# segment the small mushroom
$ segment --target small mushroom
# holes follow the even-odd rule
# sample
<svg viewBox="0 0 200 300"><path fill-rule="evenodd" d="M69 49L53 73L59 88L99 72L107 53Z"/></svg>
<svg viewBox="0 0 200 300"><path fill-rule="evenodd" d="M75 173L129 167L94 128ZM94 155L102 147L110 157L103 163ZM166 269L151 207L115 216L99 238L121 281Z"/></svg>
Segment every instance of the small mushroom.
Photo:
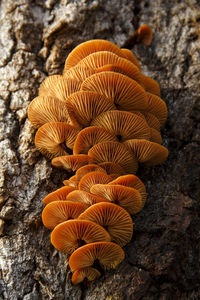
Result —
<svg viewBox="0 0 200 300"><path fill-rule="evenodd" d="M113 180L112 179L110 176L103 172L94 171L87 174L82 177L79 183L79 190L84 190L82 191L90 192L90 188L94 185L100 183L104 184L108 183Z"/></svg>
<svg viewBox="0 0 200 300"><path fill-rule="evenodd" d="M49 122L65 122L69 123L70 121L68 114L67 107L65 103L61 101L57 98L55 98L47 96L39 96L32 100L33 101L29 104L28 111L28 116L29 120L33 125L33 126L37 128Z"/></svg>
<svg viewBox="0 0 200 300"><path fill-rule="evenodd" d="M98 72L97 70L93 69L83 66L80 64L77 65L66 70L64 68L63 74L64 78L69 78L74 79L82 83L86 78Z"/></svg>
<svg viewBox="0 0 200 300"><path fill-rule="evenodd" d="M92 126L88 127L85 127L87 128L81 130L77 136L74 144L73 151L74 155L82 153L83 154L88 154L89 149L100 142L107 141L117 141L117 140L116 136L109 131L104 128L97 126Z"/></svg>
<svg viewBox="0 0 200 300"><path fill-rule="evenodd" d="M80 90L80 88L81 82L78 81L74 79L70 79L66 78L61 75L53 75L48 77L44 80L44 81L40 86L39 92L39 96L49 96L58 98L60 100L65 102L66 98L73 93L79 90Z"/></svg>
<svg viewBox="0 0 200 300"><path fill-rule="evenodd" d="M168 155L168 149L163 146L157 143L156 143L141 139L142 140L136 139L133 139L126 141L123 143L129 150L133 152L133 153L137 158L139 163L143 165L144 167L148 167L156 165L161 163L166 160L166 159Z"/></svg>
<svg viewBox="0 0 200 300"><path fill-rule="evenodd" d="M59 224L66 221L70 219L77 219L81 213L85 211L85 210L90 206L85 203L77 202L64 201L60 200L61 201L55 201L48 204L45 207L42 214L42 219L44 226L50 229L52 229Z"/></svg>
<svg viewBox="0 0 200 300"><path fill-rule="evenodd" d="M87 204L92 205L96 203L103 202L110 202L110 201L104 198L87 192L82 190L75 190L68 194L68 195L66 199L69 201L82 202Z"/></svg>
<svg viewBox="0 0 200 300"><path fill-rule="evenodd" d="M121 49L117 46L116 45L109 41L97 39L95 40L90 40L83 43L74 48L68 56L65 63L64 71L76 65L83 59L92 53L103 51L108 51L114 53L119 56L123 55Z"/></svg>
<svg viewBox="0 0 200 300"><path fill-rule="evenodd" d="M142 84L144 88L146 91L156 95L160 97L160 87L158 83L153 79L141 73L142 79Z"/></svg>
<svg viewBox="0 0 200 300"><path fill-rule="evenodd" d="M143 87L134 80L122 74L108 71L106 72L97 73L89 77L83 82L81 86L81 90L88 91L92 91L103 95L112 100L116 107L120 110L125 110L129 111L134 110L146 110L148 103L147 95Z"/></svg>
<svg viewBox="0 0 200 300"><path fill-rule="evenodd" d="M106 172L103 167L99 166L101 165L91 164L89 164L80 168L76 171L76 176L77 180L79 180L80 181L83 176L91 172L97 171L100 172L106 173Z"/></svg>
<svg viewBox="0 0 200 300"><path fill-rule="evenodd" d="M78 123L85 127L89 126L92 120L97 116L103 112L109 110L115 110L116 108L112 101L105 96L89 91L80 91L73 94L69 97L68 97L66 102L68 110L70 116L72 116L76 119Z"/></svg>
<svg viewBox="0 0 200 300"><path fill-rule="evenodd" d="M132 174L130 174L126 175L120 176L114 180L110 182L109 181L109 185L121 185L134 188L135 189L139 191L141 195L143 204L144 205L146 201L146 197L147 197L145 185L143 183L137 176Z"/></svg>
<svg viewBox="0 0 200 300"><path fill-rule="evenodd" d="M163 126L167 118L167 108L166 104L161 98L157 96L147 92L148 104L146 108L144 110L156 116L156 117L159 121L161 125L162 126ZM143 112L142 109L141 111Z"/></svg>
<svg viewBox="0 0 200 300"><path fill-rule="evenodd" d="M148 25L144 24L145 25L140 26L137 31L137 37L136 42L144 45L149 46L151 44L153 36L152 30Z"/></svg>
<svg viewBox="0 0 200 300"><path fill-rule="evenodd" d="M92 281L99 278L101 275L101 274L97 269L90 267L86 268L82 268L75 271L72 276L72 283L75 285L77 285L82 282L86 280L88 281Z"/></svg>
<svg viewBox="0 0 200 300"><path fill-rule="evenodd" d="M51 242L55 248L67 254L71 254L74 250L84 245L89 243L93 243L99 241L110 241L110 236L106 230L101 226L93 222L85 220L79 220L75 219L77 220L72 220L66 221L60 224L55 227L51 234Z"/></svg>
<svg viewBox="0 0 200 300"><path fill-rule="evenodd" d="M83 66L88 67L86 68L97 69L102 67L105 65L113 65L121 67L119 68L123 70L124 70L128 77L129 77L140 83L142 79L141 78L141 74L138 68L132 63L128 60L124 58L122 58L113 53L106 51L103 51L99 52L93 53L84 58L80 63Z"/></svg>
<svg viewBox="0 0 200 300"><path fill-rule="evenodd" d="M62 168L68 171L68 172L75 171L76 171L81 167L90 163L92 162L91 157L87 156L89 155L82 154L78 154L80 155L74 155L60 156L53 159L52 160L52 165L59 168Z"/></svg>
<svg viewBox="0 0 200 300"><path fill-rule="evenodd" d="M44 155L50 158L56 157L57 156L70 154L73 152L73 148L76 137L79 131L78 129L66 123L62 122L50 122L41 126L38 130L35 137L35 144L39 151Z"/></svg>
<svg viewBox="0 0 200 300"><path fill-rule="evenodd" d="M75 271L79 269L89 267L93 267L99 270L103 269L106 270L112 269L117 267L124 259L125 258L125 254L122 248L118 245L112 242L96 242L84 246L76 250L70 257L69 261L69 265L72 271Z"/></svg>
<svg viewBox="0 0 200 300"><path fill-rule="evenodd" d="M129 149L127 149L127 147L121 143L117 142L102 142L93 146L88 152L89 157L90 157L93 162L94 163L99 164L103 162L112 162L117 163L128 173L136 173L138 166L138 162L134 154L131 153Z"/></svg>
<svg viewBox="0 0 200 300"><path fill-rule="evenodd" d="M123 48L121 48L121 50L126 59L127 59L137 66L140 71L141 68L140 64L139 62L131 50Z"/></svg>
<svg viewBox="0 0 200 300"><path fill-rule="evenodd" d="M150 129L145 119L142 118L136 114L130 112L124 111L115 111L110 111L104 112L98 116L92 121L91 125L105 128L107 131L116 136L117 140L120 142L122 142L129 139L139 138L140 139L145 139L149 140L150 138Z"/></svg>
<svg viewBox="0 0 200 300"><path fill-rule="evenodd" d="M120 206L125 209L128 213L133 214L133 215L137 213L141 210L143 206L142 199L140 192L136 189L125 186L119 185L100 184L96 184L91 187L90 192L94 194L107 199L111 202Z"/></svg>
<svg viewBox="0 0 200 300"><path fill-rule="evenodd" d="M122 247L127 244L131 240L133 231L133 223L131 218L128 212L121 207L112 203L101 202L93 205L85 210L84 212L79 215L78 219L83 220L89 220L100 225L106 229L110 235L112 241L118 244Z"/></svg>
<svg viewBox="0 0 200 300"><path fill-rule="evenodd" d="M66 200L67 195L76 189L73 187L65 186L63 187L62 187L53 192L52 192L49 194L42 200L45 205L46 205L51 202L56 201L62 200Z"/></svg>

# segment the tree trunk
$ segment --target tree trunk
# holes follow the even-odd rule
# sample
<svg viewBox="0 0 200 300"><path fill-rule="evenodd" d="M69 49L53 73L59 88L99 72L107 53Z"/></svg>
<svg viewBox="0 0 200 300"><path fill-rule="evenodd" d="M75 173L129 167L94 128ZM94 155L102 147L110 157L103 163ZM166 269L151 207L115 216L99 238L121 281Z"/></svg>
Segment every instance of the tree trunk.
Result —
<svg viewBox="0 0 200 300"><path fill-rule="evenodd" d="M200 207L199 203L200 129L198 122L200 118L199 84L200 12L200 4L198 0L169 1L159 0L148 1L144 0L65 0L2 0L0 4L1 29L0 34L0 104L1 132L0 147L1 167L0 184L1 188L0 203L1 212L0 217L0 299L22 300L51 299L59 300L66 299L108 300L133 299L161 299L199 299L200 295L199 284L200 280L199 261L199 236L200 220L198 215ZM27 119L27 106L37 94L39 85L47 75L61 73L67 55L76 45L88 39L99 38L111 40L121 47L128 45L138 25L145 23L150 25L155 33L151 47L139 46L133 48L142 65L144 73L157 80L161 86L162 98L166 101L169 111L169 116L165 127L162 132L163 143L169 150L169 158L162 165L148 169L140 169L138 175L146 186L148 193L147 203L141 213L134 216L134 232L132 241L125 248L126 258L116 270L110 271L86 288L72 286L68 265L63 255L56 251L50 243L50 231L44 228L41 221L42 198L50 192L62 186L62 181L68 176L65 172L52 168L50 162L37 151L34 145L35 130Z"/></svg>

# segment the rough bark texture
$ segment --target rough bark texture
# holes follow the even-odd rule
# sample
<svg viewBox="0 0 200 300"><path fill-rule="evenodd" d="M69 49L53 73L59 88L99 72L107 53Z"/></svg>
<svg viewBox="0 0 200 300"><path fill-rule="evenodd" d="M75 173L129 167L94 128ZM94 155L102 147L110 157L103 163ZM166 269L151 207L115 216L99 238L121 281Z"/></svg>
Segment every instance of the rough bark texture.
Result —
<svg viewBox="0 0 200 300"><path fill-rule="evenodd" d="M0 184L1 188L0 203L1 212L0 217L0 299L21 299L25 300L48 299L85 299L89 300L150 299L200 299L199 243L200 233L199 205L200 129L198 122L200 118L199 84L200 12L199 0L166 1L162 0L145 1L131 0L62 0L58 1L52 0L2 0L0 6L0 116L1 120L0 147L1 167ZM146 185L148 192L148 199L143 211L134 217L135 226L132 242L125 247L126 258L116 271L107 272L99 281L92 284L86 289L71 286L70 276L65 258L52 247L49 240L49 232L41 223L42 199L46 194L61 186L66 174L51 167L50 161L46 159L35 149L34 142L35 131L27 119L27 105L36 96L39 85L47 75L61 72L64 61L70 51L79 43L92 38L104 38L115 42L120 46L127 44L139 22L149 24L155 33L151 47L136 46L134 50L142 63L144 73L156 79L160 84L163 98L168 105L169 117L163 132L163 144L169 148L169 158L163 165L148 169L140 169L139 175Z"/></svg>

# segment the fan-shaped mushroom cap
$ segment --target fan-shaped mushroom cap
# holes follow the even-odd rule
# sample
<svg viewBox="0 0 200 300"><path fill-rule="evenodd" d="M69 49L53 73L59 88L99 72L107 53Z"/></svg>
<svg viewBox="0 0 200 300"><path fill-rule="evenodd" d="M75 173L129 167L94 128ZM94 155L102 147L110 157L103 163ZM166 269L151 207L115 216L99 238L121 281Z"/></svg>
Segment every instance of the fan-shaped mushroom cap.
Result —
<svg viewBox="0 0 200 300"><path fill-rule="evenodd" d="M47 77L44 81L40 86L39 92L39 96L48 96L55 97L65 102L66 98L71 94L79 90L80 90L80 88L81 82L78 81L74 79L70 79L66 78L61 75L54 75Z"/></svg>
<svg viewBox="0 0 200 300"><path fill-rule="evenodd" d="M153 36L152 30L148 25L144 24L145 25L140 26L137 31L137 43L140 43L144 45L149 46L151 44Z"/></svg>
<svg viewBox="0 0 200 300"><path fill-rule="evenodd" d="M145 118L146 121L150 128L153 128L157 130L158 131L160 130L161 126L161 125L157 117L151 113L144 111L143 110L142 114Z"/></svg>
<svg viewBox="0 0 200 300"><path fill-rule="evenodd" d="M68 195L66 199L69 201L82 202L87 204L92 205L96 203L103 202L110 202L110 201L106 199L87 192L82 190L75 190L69 194Z"/></svg>
<svg viewBox="0 0 200 300"><path fill-rule="evenodd" d="M162 143L162 139L161 135L159 131L153 128L150 128L150 139L148 139L152 142L154 142L160 144Z"/></svg>
<svg viewBox="0 0 200 300"><path fill-rule="evenodd" d="M82 282L86 279L89 281L92 281L99 278L101 275L101 274L98 270L94 268L88 267L89 268L84 268L76 270L73 274L72 277L72 283L75 285L77 285Z"/></svg>
<svg viewBox="0 0 200 300"><path fill-rule="evenodd" d="M139 191L141 195L143 204L144 205L146 201L146 197L147 197L145 185L143 183L137 176L132 174L127 174L129 175L120 176L114 180L109 183L109 185L121 185L133 188Z"/></svg>
<svg viewBox="0 0 200 300"><path fill-rule="evenodd" d="M39 127L46 123L51 122L69 122L67 107L65 103L56 98L46 96L39 96L32 100L33 101L29 104L28 111L28 116L29 120L33 125L33 126L38 128Z"/></svg>
<svg viewBox="0 0 200 300"><path fill-rule="evenodd" d="M75 155L61 156L57 157L52 160L52 165L56 167L65 169L68 171L75 171L79 169L81 167L90 163L91 162L91 158L87 155L81 154L77 155Z"/></svg>
<svg viewBox="0 0 200 300"><path fill-rule="evenodd" d="M140 83L141 81L141 74L138 68L132 63L128 60L120 57L116 55L113 53L106 51L102 51L100 52L93 53L83 59L83 60L79 63L88 68L95 69L96 69L100 68L105 65L109 65L112 64L120 67L120 69L124 70L128 77L129 77Z"/></svg>
<svg viewBox="0 0 200 300"><path fill-rule="evenodd" d="M78 202L64 201L56 201L49 203L44 209L42 215L42 219L44 226L50 229L52 229L59 224L70 219L77 219L80 214L86 210L86 209L90 206L85 203Z"/></svg>
<svg viewBox="0 0 200 300"><path fill-rule="evenodd" d="M92 121L91 125L96 126L102 127L114 135L115 135L119 142L122 142L129 139L137 138L146 139L148 140L150 137L150 129L147 123L144 119L133 113L125 111L121 111L115 110L117 111L110 111L104 112L98 116Z"/></svg>
<svg viewBox="0 0 200 300"><path fill-rule="evenodd" d="M63 187L62 187L53 192L52 192L49 194L42 200L45 205L47 205L49 203L54 201L65 200L68 194L75 190L75 188L73 187L65 186Z"/></svg>
<svg viewBox="0 0 200 300"><path fill-rule="evenodd" d="M158 83L153 79L141 73L142 79L142 84L144 88L146 91L156 95L160 97L160 87Z"/></svg>
<svg viewBox="0 0 200 300"><path fill-rule="evenodd" d="M139 62L131 50L123 48L121 48L121 50L126 59L127 59L137 66L140 71L141 68L140 64Z"/></svg>
<svg viewBox="0 0 200 300"><path fill-rule="evenodd" d="M118 142L102 142L93 146L88 152L89 158L90 156L93 162L94 163L99 164L103 162L113 162L117 163L128 173L134 173L136 172L138 167L138 163L136 158L127 148L127 147L122 144Z"/></svg>
<svg viewBox="0 0 200 300"><path fill-rule="evenodd" d="M139 84L134 80L122 74L114 72L105 72L97 73L87 78L81 85L81 89L87 91L92 91L104 95L113 101L117 108L121 110L125 110L129 111L134 110L146 110L148 102L147 96L145 91L140 84Z"/></svg>
<svg viewBox="0 0 200 300"><path fill-rule="evenodd" d="M90 126L80 131L78 135L77 136L74 146L73 151L74 154L78 154L82 153L84 154L88 154L89 149L100 142L107 141L117 141L117 140L116 136L104 128L96 126Z"/></svg>
<svg viewBox="0 0 200 300"><path fill-rule="evenodd" d="M106 230L101 226L93 222L85 220L79 220L70 220L62 223L56 226L52 232L51 237L51 242L55 248L67 254L71 254L74 250L86 244L95 242L100 241L110 241L110 236Z"/></svg>
<svg viewBox="0 0 200 300"><path fill-rule="evenodd" d="M124 169L118 164L113 162L103 162L98 165L101 166L104 170L105 168L106 173L110 175L111 174L115 174L113 173L120 175L124 175L126 173Z"/></svg>
<svg viewBox="0 0 200 300"><path fill-rule="evenodd" d="M63 73L64 78L69 78L74 79L82 83L86 78L98 72L97 70L93 69L83 66L80 64L77 65L67 70L65 70L64 68Z"/></svg>
<svg viewBox="0 0 200 300"><path fill-rule="evenodd" d="M102 268L106 270L110 269L115 268L124 260L125 256L123 249L118 245L114 243L110 242L96 242L84 246L76 250L70 257L69 261L69 265L72 271L78 270L78 269L97 265L99 264Z"/></svg>
<svg viewBox="0 0 200 300"><path fill-rule="evenodd" d="M108 231L111 237L111 241L112 241L120 245L121 247L127 244L131 240L133 231L133 223L131 218L128 212L121 207L112 203L101 202L103 203L98 203L93 205L87 209L79 215L78 219L85 220L89 220L102 226Z"/></svg>
<svg viewBox="0 0 200 300"><path fill-rule="evenodd" d="M134 139L126 141L123 144L136 155L136 156L138 160L143 166L148 167L156 165L161 163L167 158L168 154L168 149L163 146L156 143L141 139L142 140L137 139Z"/></svg>
<svg viewBox="0 0 200 300"><path fill-rule="evenodd" d="M116 204L117 204L123 208L131 214L135 214L139 212L142 208L143 206L142 199L141 195L139 191L133 188L128 187L120 185L99 184L98 184L91 186L90 192L94 194L107 199Z"/></svg>
<svg viewBox="0 0 200 300"><path fill-rule="evenodd" d="M76 174L76 178L79 180L85 175L91 172L97 171L100 172L106 173L106 172L103 167L100 166L95 164L89 164L87 165L82 167L77 170Z"/></svg>
<svg viewBox="0 0 200 300"><path fill-rule="evenodd" d="M78 180L76 181L74 180L72 181L68 179L66 180L64 180L63 183L65 186L71 186L77 189L78 189L79 180L78 182Z"/></svg>
<svg viewBox="0 0 200 300"><path fill-rule="evenodd" d="M109 41L97 39L98 40L90 40L83 43L74 48L68 56L66 60L64 70L66 70L74 66L80 62L83 59L92 53L103 51L108 51L114 53L119 56L123 56L123 55L120 48L111 42Z"/></svg>
<svg viewBox="0 0 200 300"><path fill-rule="evenodd" d="M83 190L87 192L90 192L90 188L94 185L99 183L106 184L104 183L108 183L113 180L112 179L110 176L103 172L93 171L95 172L91 172L83 176L79 183L79 190Z"/></svg>
<svg viewBox="0 0 200 300"><path fill-rule="evenodd" d="M159 121L162 127L162 124L163 126L165 122L167 117L167 108L166 104L162 99L157 96L147 92L148 101L148 105L146 109L143 110L151 113L156 116Z"/></svg>
<svg viewBox="0 0 200 300"><path fill-rule="evenodd" d="M72 151L76 137L79 131L79 130L72 126L66 123L62 122L50 122L41 126L38 130L35 136L35 144L38 149L42 154L48 156L46 157L52 158L60 155L64 155L72 153Z"/></svg>
<svg viewBox="0 0 200 300"><path fill-rule="evenodd" d="M84 127L89 126L91 121L97 116L103 112L109 110L115 110L116 108L112 101L103 95L98 94L94 92L86 91L80 91L73 94L69 97L68 98L66 102L67 104L69 114L73 116L81 125L86 126Z"/></svg>

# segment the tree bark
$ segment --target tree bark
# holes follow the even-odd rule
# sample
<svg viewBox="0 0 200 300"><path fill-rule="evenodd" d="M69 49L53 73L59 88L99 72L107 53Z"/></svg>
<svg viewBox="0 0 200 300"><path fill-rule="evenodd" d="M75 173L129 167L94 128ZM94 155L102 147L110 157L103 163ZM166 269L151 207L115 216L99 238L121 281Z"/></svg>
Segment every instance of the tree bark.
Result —
<svg viewBox="0 0 200 300"><path fill-rule="evenodd" d="M199 187L200 153L199 149L200 135L199 67L200 63L199 51L200 45L200 4L198 0L169 1L159 0L148 1L142 0L68 0L31 0L2 0L0 4L0 120L1 124L0 131L0 185L1 189L0 200L0 300L73 299L85 299L90 300L153 299L199 299L200 294L199 284L200 280L199 257L200 199ZM109 272L86 288L72 286L68 265L63 255L56 251L50 243L50 232L43 227L41 220L42 198L54 190L62 186L62 182L67 176L66 172L52 168L50 162L37 151L34 145L35 130L27 119L27 106L37 94L39 85L47 75L61 73L66 57L75 46L86 40L96 38L108 39L121 47L128 44L138 25L144 23L150 25L155 33L151 47L140 46L134 47L134 52L143 65L142 71L158 81L161 87L162 97L167 103L169 114L167 122L162 132L163 143L169 150L169 157L164 164L148 169L140 169L138 175L147 187L148 195L147 203L141 213L134 216L134 232L132 241L125 248L126 258L117 269Z"/></svg>

